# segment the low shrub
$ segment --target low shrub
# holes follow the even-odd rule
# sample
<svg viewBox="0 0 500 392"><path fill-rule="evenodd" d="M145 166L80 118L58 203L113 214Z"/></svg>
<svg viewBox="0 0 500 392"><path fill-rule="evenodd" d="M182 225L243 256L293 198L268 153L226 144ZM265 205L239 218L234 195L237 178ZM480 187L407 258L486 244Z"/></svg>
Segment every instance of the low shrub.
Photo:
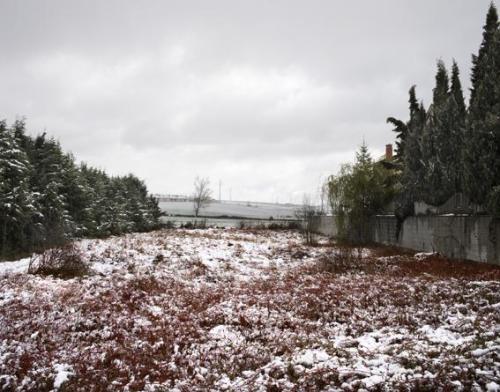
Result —
<svg viewBox="0 0 500 392"><path fill-rule="evenodd" d="M163 226L164 226L165 229L174 229L175 227L175 225L173 221L169 220L165 222Z"/></svg>
<svg viewBox="0 0 500 392"><path fill-rule="evenodd" d="M194 227L193 223L190 221L187 222L181 225L181 228L186 229L193 229Z"/></svg>
<svg viewBox="0 0 500 392"><path fill-rule="evenodd" d="M322 271L337 274L354 272L358 272L366 269L366 263L363 263L362 254L360 250L361 249L346 246L338 248L338 251L330 255L325 255L318 259L317 267Z"/></svg>
<svg viewBox="0 0 500 392"><path fill-rule="evenodd" d="M75 244L69 244L63 246L54 248L47 250L41 254L32 257L28 268L28 273L45 276L52 276L64 279L70 279L76 277L80 277L89 274L91 268L83 259L81 251Z"/></svg>
<svg viewBox="0 0 500 392"><path fill-rule="evenodd" d="M190 230L193 229L206 229L208 228L207 221L206 219L202 219L200 220L188 221L180 226L181 228Z"/></svg>

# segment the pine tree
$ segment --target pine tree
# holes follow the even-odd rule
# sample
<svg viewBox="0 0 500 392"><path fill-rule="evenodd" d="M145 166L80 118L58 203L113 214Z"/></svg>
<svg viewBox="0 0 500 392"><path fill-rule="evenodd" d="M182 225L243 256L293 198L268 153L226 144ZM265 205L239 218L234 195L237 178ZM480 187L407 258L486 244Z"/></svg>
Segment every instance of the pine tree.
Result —
<svg viewBox="0 0 500 392"><path fill-rule="evenodd" d="M149 218L148 223L148 230L158 229L159 223L161 218L164 214L159 206L159 200L152 195L148 195L147 201L148 217Z"/></svg>
<svg viewBox="0 0 500 392"><path fill-rule="evenodd" d="M453 60L452 69L451 84L450 93L455 101L460 118L460 120L465 126L466 108L465 101L461 84L460 79L460 73L458 65L455 60Z"/></svg>
<svg viewBox="0 0 500 392"><path fill-rule="evenodd" d="M445 106L448 99L449 93L449 82L448 73L445 65L443 61L439 60L437 64L437 72L435 78L435 86L433 90L433 100L434 110L439 111Z"/></svg>
<svg viewBox="0 0 500 392"><path fill-rule="evenodd" d="M416 97L416 87L414 84L409 91L409 99L410 121L406 123L404 121L397 119L393 117L389 117L386 121L394 126L393 130L396 134L396 153L395 158L400 162L404 162L406 141L407 141L409 130L412 126L412 121L416 121L416 119L419 115L419 110L420 110L418 101Z"/></svg>
<svg viewBox="0 0 500 392"><path fill-rule="evenodd" d="M72 222L74 222L74 234L78 236L89 235L88 225L90 227L92 218L89 207L91 204L91 191L85 178L79 168L75 165L74 158L71 154L67 154L62 157L62 184L61 193L65 195L66 207Z"/></svg>
<svg viewBox="0 0 500 392"><path fill-rule="evenodd" d="M396 138L395 159L401 161L404 155L405 151L405 146L408 132L408 128L406 123L400 120L393 117L388 117L386 121L394 126L393 130L396 134Z"/></svg>
<svg viewBox="0 0 500 392"><path fill-rule="evenodd" d="M362 144L359 149L360 150L356 152L356 166L361 169L365 169L367 167L372 163L372 159L370 154L368 150L368 147L365 141L363 140Z"/></svg>
<svg viewBox="0 0 500 392"><path fill-rule="evenodd" d="M462 88L460 78L460 72L456 61L453 61L452 70L450 94L446 111L446 116L445 121L450 130L450 136L447 142L448 149L441 152L446 158L446 171L450 178L454 193L463 191L464 154L463 151L465 147L465 125L467 112Z"/></svg>
<svg viewBox="0 0 500 392"><path fill-rule="evenodd" d="M470 98L470 105L471 109L476 107L477 91L479 87L485 78L485 65L484 67L485 58L491 53L495 35L498 28L499 21L498 18L498 13L496 7L492 1L487 14L486 22L483 28L483 37L478 54L479 55L472 55L472 62L473 66L471 72L471 85L472 83Z"/></svg>
<svg viewBox="0 0 500 392"><path fill-rule="evenodd" d="M409 92L409 104L410 118L407 125L408 131L406 141L405 153L403 157L403 168L402 179L403 193L399 202L400 215L405 216L413 211L413 201L421 199L422 195L422 186L424 178L424 168L423 159L422 142L426 117L426 112L422 103L419 104L416 97L415 86L412 86Z"/></svg>
<svg viewBox="0 0 500 392"><path fill-rule="evenodd" d="M465 119L465 105L459 77L458 65L454 61L452 69L451 86L450 89L447 71L443 61L437 63L436 84L433 90L433 102L428 111L422 139L422 159L424 170L422 199L433 205L441 205L454 194L461 191L462 175L462 154Z"/></svg>
<svg viewBox="0 0 500 392"><path fill-rule="evenodd" d="M80 165L80 171L88 188L89 203L87 207L88 219L85 224L85 228L88 235L98 237L110 234L106 231L108 226L105 221L106 217L106 211L108 202L106 194L106 190L109 183L109 179L103 171L92 168L84 164Z"/></svg>
<svg viewBox="0 0 500 392"><path fill-rule="evenodd" d="M500 178L500 138L496 136L496 131L499 127L498 88L498 75L500 71L500 63L498 59L500 48L498 36L498 16L496 8L492 2L489 9L485 25L483 29L483 39L477 56L473 56L472 83L470 104L466 128L464 156L464 188L472 200L478 203L485 203L488 194L495 185L499 184Z"/></svg>
<svg viewBox="0 0 500 392"><path fill-rule="evenodd" d="M16 137L13 130L7 128L5 120L0 123L0 243L0 250L3 257L12 250L26 250L30 244L28 236L29 232L28 228L32 218L36 211L29 188L29 182L31 167L26 154L19 146L19 141Z"/></svg>
<svg viewBox="0 0 500 392"><path fill-rule="evenodd" d="M34 152L35 160L34 164L35 170L35 176L33 180L34 188L40 195L39 202L41 212L43 216L44 240L49 244L57 244L62 242L73 235L75 228L75 224L69 215L67 201L67 196L64 192L64 177L67 176L65 163L65 159L60 146L54 139L46 140L44 135L40 135L35 141Z"/></svg>
<svg viewBox="0 0 500 392"><path fill-rule="evenodd" d="M4 121L0 121L0 256L4 257L10 252L30 251L42 247L60 244L76 236L103 236L132 231L143 231L157 228L162 214L156 199L148 194L147 188L143 181L132 175L110 178L104 171L91 168L84 164L77 166L74 157L70 154L64 154L59 143L53 139L47 139L45 133L33 139L25 133L25 120L17 120L9 129Z"/></svg>
<svg viewBox="0 0 500 392"><path fill-rule="evenodd" d="M406 123L391 117L386 120L395 126L394 130L397 134L397 160L399 163L400 171L397 177L397 186L391 183L391 187L400 189L395 201L396 203L396 214L399 220L403 220L407 216L413 213L413 202L422 198L422 185L424 177L424 169L422 157L422 141L423 129L425 122L426 113L422 103L419 103L416 94L416 86L414 85L408 90L409 97L408 101L410 118Z"/></svg>
<svg viewBox="0 0 500 392"><path fill-rule="evenodd" d="M498 28L495 37L494 56L494 65L492 74L494 83L494 103L489 114L488 120L491 125L491 131L493 131L496 156L495 163L495 173L494 184L496 187L500 187L500 28ZM498 194L500 194L500 190L496 190Z"/></svg>
<svg viewBox="0 0 500 392"><path fill-rule="evenodd" d="M425 202L434 205L439 205L445 202L455 191L453 185L453 178L448 174L449 169L448 165L449 157L446 152L454 141L450 141L450 130L444 122L444 118L446 115L446 107L439 110L435 110L435 106L431 105L428 112L423 135L423 154L424 170L423 193L422 197Z"/></svg>

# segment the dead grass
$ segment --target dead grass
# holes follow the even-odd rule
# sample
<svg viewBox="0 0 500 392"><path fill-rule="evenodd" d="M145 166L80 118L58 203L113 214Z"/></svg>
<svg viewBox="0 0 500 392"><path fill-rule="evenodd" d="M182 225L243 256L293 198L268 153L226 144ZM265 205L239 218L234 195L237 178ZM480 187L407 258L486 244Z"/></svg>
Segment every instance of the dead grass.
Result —
<svg viewBox="0 0 500 392"><path fill-rule="evenodd" d="M500 268L483 264L451 261L435 256L418 261L406 253L375 248L367 252L351 247L324 249L325 253L314 261L307 262L319 249L289 244L275 253L277 257L285 256L304 261L303 265L285 270L271 270L270 275L241 282L222 281L216 276L208 283L197 278L214 274L199 258L193 257L185 261L192 281L181 280L174 274L162 273L169 264L160 260L151 271L138 268L100 277L94 276L79 282L71 280L52 283L38 276L14 275L0 279L0 293L15 293L2 306L0 312L0 336L2 360L0 364L0 390L48 391L53 389L53 363L70 363L75 375L62 387L68 391L141 391L157 384L156 391L177 389L183 391L222 390L220 379L240 380L241 385L227 390L310 391L326 391L348 383L353 391L363 388L363 374L352 370L340 371L359 360L368 361L377 357L372 353L362 354L358 337L378 331L383 335L397 334L385 353L395 364L419 374L432 373L432 378L394 379L389 386L377 386L369 390L454 390L453 381L460 381L465 390L472 390L475 383L483 389L491 377L476 373L476 369L492 369L499 356L493 352L481 357L472 357L471 350L487 347L499 337L497 327L500 323L498 309L492 306L500 301ZM463 345L453 346L427 342L420 329L425 325L435 328L445 325L449 317L462 317L464 324L456 324L454 332L473 337ZM321 348L340 362L337 367L299 367L292 359L304 349ZM241 343L233 344L212 338L209 331L220 325L228 326L241 337ZM128 239L122 243L124 249L131 250L146 246L140 241ZM168 243L167 233L160 232L152 238L161 246ZM347 338L341 345L332 343L340 336ZM283 366L272 362L277 356L283 361ZM234 251L244 252L237 243ZM181 235L200 235L196 231Z"/></svg>

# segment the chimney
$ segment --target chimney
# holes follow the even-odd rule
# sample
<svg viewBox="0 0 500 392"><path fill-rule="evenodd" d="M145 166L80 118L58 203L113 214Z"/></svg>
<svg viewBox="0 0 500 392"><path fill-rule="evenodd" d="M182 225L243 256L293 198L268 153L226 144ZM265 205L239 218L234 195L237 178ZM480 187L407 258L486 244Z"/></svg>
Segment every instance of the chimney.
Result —
<svg viewBox="0 0 500 392"><path fill-rule="evenodd" d="M393 157L393 151L392 144L386 144L385 151L385 159L387 160L391 160Z"/></svg>

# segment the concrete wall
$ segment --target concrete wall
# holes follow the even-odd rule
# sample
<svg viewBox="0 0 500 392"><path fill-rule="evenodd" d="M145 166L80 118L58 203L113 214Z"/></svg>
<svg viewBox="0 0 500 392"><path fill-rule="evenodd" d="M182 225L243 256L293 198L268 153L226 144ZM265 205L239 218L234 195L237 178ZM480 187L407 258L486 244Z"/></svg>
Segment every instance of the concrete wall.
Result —
<svg viewBox="0 0 500 392"><path fill-rule="evenodd" d="M403 222L398 234L397 219L393 216L377 216L371 219L370 227L372 241L379 243L398 246L419 251L438 252L451 258L472 260L500 265L500 220L495 220L489 216L431 216L409 217ZM336 232L335 228L321 229L325 226L335 226L334 218L325 216L323 224L319 226L321 233L334 236Z"/></svg>
<svg viewBox="0 0 500 392"><path fill-rule="evenodd" d="M331 237L335 237L338 233L337 228L335 222L335 218L332 216L321 216L312 218L315 220L313 224L314 230L321 234Z"/></svg>

